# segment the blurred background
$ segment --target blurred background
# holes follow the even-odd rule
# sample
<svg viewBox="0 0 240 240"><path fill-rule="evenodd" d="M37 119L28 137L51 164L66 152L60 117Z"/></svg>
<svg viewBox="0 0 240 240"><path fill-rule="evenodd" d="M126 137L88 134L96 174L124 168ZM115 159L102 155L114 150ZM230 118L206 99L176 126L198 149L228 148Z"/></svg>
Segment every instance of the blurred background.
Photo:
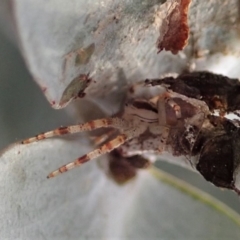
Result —
<svg viewBox="0 0 240 240"><path fill-rule="evenodd" d="M32 78L28 71L25 63L20 53L11 36L6 36L1 29L0 32L0 79L0 127L1 131L0 144L0 150L9 144L32 135L36 135L37 132L41 132L61 125L70 124L70 117L68 117L64 110L57 110L52 109L39 88Z"/></svg>
<svg viewBox="0 0 240 240"><path fill-rule="evenodd" d="M0 103L0 149L4 149L9 144L44 131L56 128L62 125L75 124L76 120L72 119L66 112L65 110L56 110L52 109L37 85L33 80L21 55L20 52L11 37L7 37L0 29ZM239 197L231 191L218 189L207 182L199 175L177 166L172 165L164 162L157 162L156 166L168 172L209 193L221 200L240 213L240 204Z"/></svg>

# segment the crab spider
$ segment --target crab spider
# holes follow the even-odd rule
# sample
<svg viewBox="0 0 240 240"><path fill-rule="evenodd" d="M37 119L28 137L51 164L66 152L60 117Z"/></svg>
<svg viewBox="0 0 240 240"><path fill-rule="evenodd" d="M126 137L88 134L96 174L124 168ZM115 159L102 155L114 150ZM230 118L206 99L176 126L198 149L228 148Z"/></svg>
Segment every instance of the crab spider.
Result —
<svg viewBox="0 0 240 240"><path fill-rule="evenodd" d="M51 173L47 177L53 177L106 153L111 152L109 159L109 171L116 182L123 182L135 176L136 169L148 167L150 163L148 159L153 152L153 161L158 154L164 157L176 156L175 160L181 164L182 160L186 159L185 164L201 174L207 180L219 187L233 190L240 195L240 166L239 162L240 130L240 102L239 98L240 84L237 79L230 79L224 76L206 72L194 72L192 73L184 73L178 76L166 76L159 79L147 79L130 87L127 92L127 100L121 112L115 117L104 118L73 126L63 127L36 136L22 141L22 145L51 137L103 128L112 128L101 136L96 138L94 142L100 147ZM235 115L234 119L228 117L228 113ZM148 153L145 159L144 153Z"/></svg>
<svg viewBox="0 0 240 240"><path fill-rule="evenodd" d="M106 153L118 148L123 156L133 156L137 153L150 152L154 152L160 154L164 151L177 151L170 149L175 145L172 138L168 138L170 133L180 132L185 135L188 142L186 146L179 147L178 151L182 154L186 154L190 152L196 139L205 118L209 114L209 110L205 102L199 100L186 97L183 95L170 91L165 88L161 89L156 95L151 96L151 94L147 97L143 94L138 98L133 98L126 102L122 113L120 117L114 117L99 119L82 124L58 128L54 130L40 134L34 137L22 141L22 144L26 144L52 137L92 130L100 128L115 128L120 133L113 139L107 140L107 142L98 148L82 156L52 172L48 176L48 178L54 177L58 175L83 164Z"/></svg>

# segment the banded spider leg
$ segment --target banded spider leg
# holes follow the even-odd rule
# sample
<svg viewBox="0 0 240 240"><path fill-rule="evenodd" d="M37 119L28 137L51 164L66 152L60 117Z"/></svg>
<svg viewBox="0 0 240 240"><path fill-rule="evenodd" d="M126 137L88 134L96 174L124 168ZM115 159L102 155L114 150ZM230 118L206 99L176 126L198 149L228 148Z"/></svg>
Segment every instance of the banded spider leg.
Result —
<svg viewBox="0 0 240 240"><path fill-rule="evenodd" d="M48 178L54 177L58 175L84 163L99 156L111 151L124 143L130 139L135 137L141 134L147 128L147 124L141 124L137 123L136 119L132 122L126 121L125 119L115 118L109 118L107 119L100 119L88 122L88 123L59 128L45 133L40 134L35 137L30 138L23 141L22 140L22 144L28 144L37 141L56 136L59 136L67 134L71 134L79 132L88 131L104 127L109 128L107 127L112 127L117 129L121 132L116 138L108 142L97 149L73 161L68 164L64 165L57 170L49 174Z"/></svg>

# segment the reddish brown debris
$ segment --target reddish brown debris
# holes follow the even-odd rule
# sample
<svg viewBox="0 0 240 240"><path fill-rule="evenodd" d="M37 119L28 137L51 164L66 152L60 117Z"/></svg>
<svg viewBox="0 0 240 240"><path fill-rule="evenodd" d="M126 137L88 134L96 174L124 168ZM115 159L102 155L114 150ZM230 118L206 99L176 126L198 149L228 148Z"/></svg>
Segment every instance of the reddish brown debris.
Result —
<svg viewBox="0 0 240 240"><path fill-rule="evenodd" d="M114 151L110 153L109 164L109 172L111 177L119 184L123 184L127 182L135 177L137 173L136 168L131 165L129 161L127 161L127 159L121 156L118 152L119 151Z"/></svg>
<svg viewBox="0 0 240 240"><path fill-rule="evenodd" d="M125 157L121 156L121 153L117 150L113 150L109 155L109 168L110 176L119 184L123 184L134 178L137 174L137 170L140 169L144 169L149 168L151 164L149 160L139 155L137 155L130 157Z"/></svg>
<svg viewBox="0 0 240 240"><path fill-rule="evenodd" d="M176 54L185 47L188 41L189 34L188 19L188 10L191 0L176 0L171 2L171 4L166 14L166 16L162 21L162 23L160 29L160 36L157 41L157 46L159 50L158 52L162 51L164 48L166 51L170 51L174 54Z"/></svg>

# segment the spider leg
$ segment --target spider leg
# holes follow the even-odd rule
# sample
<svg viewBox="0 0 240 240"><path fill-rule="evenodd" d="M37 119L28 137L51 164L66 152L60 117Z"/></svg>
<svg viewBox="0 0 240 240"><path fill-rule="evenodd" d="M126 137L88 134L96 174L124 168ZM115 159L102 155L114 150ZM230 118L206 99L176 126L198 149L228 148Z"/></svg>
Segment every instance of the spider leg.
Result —
<svg viewBox="0 0 240 240"><path fill-rule="evenodd" d="M151 99L152 102L155 102L156 106L157 104L158 112L158 119L159 125L163 126L170 125L176 125L177 121L177 119L180 119L181 117L181 109L179 105L172 99L170 93L168 92L166 92L156 97ZM171 114L167 113L166 104L168 105L174 110L175 114L171 116Z"/></svg>
<svg viewBox="0 0 240 240"><path fill-rule="evenodd" d="M51 172L47 177L47 178L51 178L56 176L60 174L70 170L85 163L106 153L109 152L123 144L123 143L127 141L127 135L125 134L121 134L114 139L105 144L99 148L96 149L92 151L87 154L83 155L82 157L78 158L72 162L68 163L69 164L64 165L55 171Z"/></svg>
<svg viewBox="0 0 240 240"><path fill-rule="evenodd" d="M205 102L194 98L190 98L186 96L175 92L169 91L168 93L171 99L172 98L179 98L185 101L185 102L189 102L198 109L200 110L198 111L204 112L207 116L210 112L209 113L209 108Z"/></svg>
<svg viewBox="0 0 240 240"><path fill-rule="evenodd" d="M112 150L117 148L123 144L127 141L138 136L143 132L146 130L146 126L137 126L137 128L134 128L127 131L126 132L119 135L117 137L98 148L94 150L71 162L50 173L47 177L47 178L51 178L70 170L87 162L104 154L112 151Z"/></svg>
<svg viewBox="0 0 240 240"><path fill-rule="evenodd" d="M167 122L167 117L166 113L165 102L159 99L157 104L158 110L158 115L159 115L158 119L159 125L164 126L166 126Z"/></svg>
<svg viewBox="0 0 240 240"><path fill-rule="evenodd" d="M112 137L114 136L112 135L116 135L116 131L118 130L114 129L113 129L99 136L94 136L89 138L93 140L95 146L98 146L102 144L106 141Z"/></svg>
<svg viewBox="0 0 240 240"><path fill-rule="evenodd" d="M181 109L179 105L172 99L169 98L167 101L168 104L172 107L175 112L176 116L178 119L181 118Z"/></svg>
<svg viewBox="0 0 240 240"><path fill-rule="evenodd" d="M104 127L106 128L111 127L119 129L125 128L127 126L127 122L122 119L118 118L104 118L102 119L95 120L82 124L75 125L64 127L58 128L54 130L40 134L34 137L26 139L21 142L22 144L26 144L52 137L57 136L68 134L72 134L85 131L89 131L100 128Z"/></svg>

